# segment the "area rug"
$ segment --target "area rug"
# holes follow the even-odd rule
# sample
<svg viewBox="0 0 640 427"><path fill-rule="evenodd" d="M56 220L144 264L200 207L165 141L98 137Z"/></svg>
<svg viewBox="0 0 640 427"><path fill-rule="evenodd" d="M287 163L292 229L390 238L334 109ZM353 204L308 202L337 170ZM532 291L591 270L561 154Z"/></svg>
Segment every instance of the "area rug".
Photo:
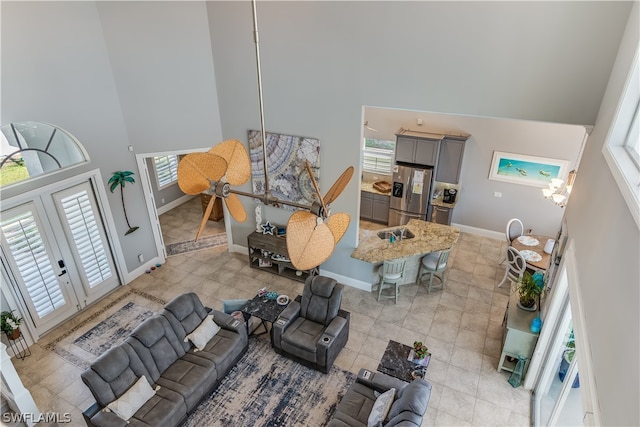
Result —
<svg viewBox="0 0 640 427"><path fill-rule="evenodd" d="M122 343L139 324L147 318L153 316L154 312L139 306L132 302L129 302L116 312L81 336L73 341L73 344L94 355L99 356L113 346Z"/></svg>
<svg viewBox="0 0 640 427"><path fill-rule="evenodd" d="M177 255L183 253L196 251L227 245L227 238L226 233L220 233L218 234L199 238L197 242L193 240L186 241L169 244L166 245L167 256Z"/></svg>
<svg viewBox="0 0 640 427"><path fill-rule="evenodd" d="M271 349L269 340L251 337L247 353L227 375L213 393L199 405L186 421L184 427L209 426L242 427L321 426L327 424L348 387L356 378L355 374L345 371L334 366L327 375L301 365L277 354Z"/></svg>
<svg viewBox="0 0 640 427"><path fill-rule="evenodd" d="M104 307L50 342L43 345L45 349L55 353L70 363L82 369L87 369L92 362L101 354L114 345L123 342L130 332L146 318L152 316L155 312L159 312L166 302L149 294L132 288ZM126 302L126 299L135 296L141 297L149 301L149 305L155 309L146 308L132 302ZM122 307L110 315L105 314L118 306ZM77 337L81 333L86 330L83 334Z"/></svg>

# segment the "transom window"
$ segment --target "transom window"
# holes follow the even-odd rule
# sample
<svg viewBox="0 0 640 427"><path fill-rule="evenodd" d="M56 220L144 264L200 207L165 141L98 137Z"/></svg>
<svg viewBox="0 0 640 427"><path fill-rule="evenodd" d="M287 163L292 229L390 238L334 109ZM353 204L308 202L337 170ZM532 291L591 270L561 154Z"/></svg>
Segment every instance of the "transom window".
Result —
<svg viewBox="0 0 640 427"><path fill-rule="evenodd" d="M51 173L74 165L88 162L89 158L85 150L75 137L59 127L45 123L30 121L16 122L0 127L0 188L25 180Z"/></svg>
<svg viewBox="0 0 640 427"><path fill-rule="evenodd" d="M154 161L155 171L159 189L161 189L176 183L178 178L177 173L178 164L179 160L177 155L168 155L164 156L155 156Z"/></svg>
<svg viewBox="0 0 640 427"><path fill-rule="evenodd" d="M363 153L363 171L367 172L391 175L395 148L395 141L382 140L370 138L364 138Z"/></svg>

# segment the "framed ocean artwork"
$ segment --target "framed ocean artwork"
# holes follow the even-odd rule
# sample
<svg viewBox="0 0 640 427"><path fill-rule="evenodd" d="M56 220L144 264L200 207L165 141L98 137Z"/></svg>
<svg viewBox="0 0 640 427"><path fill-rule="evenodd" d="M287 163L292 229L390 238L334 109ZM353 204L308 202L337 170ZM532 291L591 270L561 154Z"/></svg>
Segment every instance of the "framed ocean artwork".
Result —
<svg viewBox="0 0 640 427"><path fill-rule="evenodd" d="M493 157L490 169L489 179L544 188L548 186L552 179L557 179L566 180L570 161L494 151Z"/></svg>

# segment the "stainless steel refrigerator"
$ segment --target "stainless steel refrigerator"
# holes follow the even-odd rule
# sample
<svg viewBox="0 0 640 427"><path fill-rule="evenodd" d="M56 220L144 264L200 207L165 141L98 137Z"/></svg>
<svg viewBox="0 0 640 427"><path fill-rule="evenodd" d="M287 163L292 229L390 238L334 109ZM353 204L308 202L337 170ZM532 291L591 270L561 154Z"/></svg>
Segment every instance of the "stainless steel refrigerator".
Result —
<svg viewBox="0 0 640 427"><path fill-rule="evenodd" d="M395 165L393 169L393 183L390 204L389 220L388 225L393 226L404 225L411 219L427 220L427 216L431 191L433 169L425 167L400 165Z"/></svg>

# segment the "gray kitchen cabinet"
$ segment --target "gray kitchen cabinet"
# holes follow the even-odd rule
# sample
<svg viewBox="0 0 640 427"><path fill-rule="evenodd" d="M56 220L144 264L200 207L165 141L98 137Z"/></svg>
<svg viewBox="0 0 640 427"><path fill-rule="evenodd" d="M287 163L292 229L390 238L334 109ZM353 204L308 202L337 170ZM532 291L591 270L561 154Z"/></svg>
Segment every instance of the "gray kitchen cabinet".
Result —
<svg viewBox="0 0 640 427"><path fill-rule="evenodd" d="M451 225L452 209L447 207L433 205L432 208L431 222L447 225Z"/></svg>
<svg viewBox="0 0 640 427"><path fill-rule="evenodd" d="M362 191L361 194L360 219L378 222L386 224L388 223L389 208L390 202L390 196L383 195Z"/></svg>
<svg viewBox="0 0 640 427"><path fill-rule="evenodd" d="M373 194L366 192L361 192L360 218L362 219L371 220L373 216Z"/></svg>
<svg viewBox="0 0 640 427"><path fill-rule="evenodd" d="M431 166L435 166L437 162L439 145L440 139L421 138L403 135L397 135L395 161L409 163Z"/></svg>
<svg viewBox="0 0 640 427"><path fill-rule="evenodd" d="M459 183L462 162L464 150L465 139L459 139L446 136L440 143L438 161L436 172L436 181L457 184Z"/></svg>
<svg viewBox="0 0 640 427"><path fill-rule="evenodd" d="M390 200L390 196L386 196L382 195L374 194L372 219L374 221L386 224L388 223L389 215Z"/></svg>

